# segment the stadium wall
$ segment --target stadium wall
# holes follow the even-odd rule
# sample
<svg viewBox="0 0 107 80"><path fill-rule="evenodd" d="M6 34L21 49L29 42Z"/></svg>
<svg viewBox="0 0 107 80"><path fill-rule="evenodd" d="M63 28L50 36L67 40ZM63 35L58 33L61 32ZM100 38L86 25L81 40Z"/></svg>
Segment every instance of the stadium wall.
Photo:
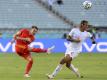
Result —
<svg viewBox="0 0 107 80"><path fill-rule="evenodd" d="M64 39L36 39L36 41L35 41L29 46L34 47L47 48L53 46L51 45L55 45L55 50L54 48L53 53L64 53L67 47L67 45L69 42ZM98 53L101 52L99 53L103 52L107 52L107 39L99 39L95 40L97 41L97 44L91 44L91 40L89 39L88 39L83 43L82 48L82 52L85 53L90 52L94 52ZM11 53L15 52L15 47L14 49L15 44L10 44L11 38L7 39L8 38L0 38L0 52L3 53Z"/></svg>

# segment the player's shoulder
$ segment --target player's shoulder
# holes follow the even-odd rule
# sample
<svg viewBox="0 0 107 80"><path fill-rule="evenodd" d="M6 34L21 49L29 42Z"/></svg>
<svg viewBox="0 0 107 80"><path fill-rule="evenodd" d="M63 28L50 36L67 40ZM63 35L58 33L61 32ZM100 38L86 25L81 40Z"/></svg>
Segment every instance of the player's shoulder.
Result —
<svg viewBox="0 0 107 80"><path fill-rule="evenodd" d="M79 30L79 28L75 27L76 28L72 28L72 30Z"/></svg>
<svg viewBox="0 0 107 80"><path fill-rule="evenodd" d="M86 31L84 31L84 33L91 34L90 32Z"/></svg>
<svg viewBox="0 0 107 80"><path fill-rule="evenodd" d="M72 31L79 31L79 28L72 28L71 32Z"/></svg>
<svg viewBox="0 0 107 80"><path fill-rule="evenodd" d="M29 32L29 30L25 28L24 28L19 31L23 32Z"/></svg>
<svg viewBox="0 0 107 80"><path fill-rule="evenodd" d="M92 37L92 34L90 32L86 31L83 33L89 37Z"/></svg>

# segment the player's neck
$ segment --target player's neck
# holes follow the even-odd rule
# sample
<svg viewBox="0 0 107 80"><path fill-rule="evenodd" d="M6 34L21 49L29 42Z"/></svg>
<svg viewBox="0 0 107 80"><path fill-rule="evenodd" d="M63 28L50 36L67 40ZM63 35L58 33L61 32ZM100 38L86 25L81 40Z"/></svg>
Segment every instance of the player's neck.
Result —
<svg viewBox="0 0 107 80"><path fill-rule="evenodd" d="M33 35L31 30L30 29L30 34Z"/></svg>
<svg viewBox="0 0 107 80"><path fill-rule="evenodd" d="M85 31L81 28L79 28L81 32L83 32Z"/></svg>

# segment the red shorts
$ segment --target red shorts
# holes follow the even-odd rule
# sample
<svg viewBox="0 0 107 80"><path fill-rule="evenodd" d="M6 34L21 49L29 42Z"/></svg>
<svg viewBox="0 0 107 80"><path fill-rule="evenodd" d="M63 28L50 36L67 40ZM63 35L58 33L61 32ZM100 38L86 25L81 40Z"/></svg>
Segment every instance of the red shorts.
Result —
<svg viewBox="0 0 107 80"><path fill-rule="evenodd" d="M19 45L15 45L15 50L18 55L25 58L31 55L30 54L30 53L28 49L28 46Z"/></svg>

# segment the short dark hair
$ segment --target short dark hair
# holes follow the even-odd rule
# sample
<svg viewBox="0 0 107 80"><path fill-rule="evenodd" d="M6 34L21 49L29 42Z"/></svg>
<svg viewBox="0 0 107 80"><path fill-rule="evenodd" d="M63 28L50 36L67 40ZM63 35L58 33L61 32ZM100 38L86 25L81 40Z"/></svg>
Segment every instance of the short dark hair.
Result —
<svg viewBox="0 0 107 80"><path fill-rule="evenodd" d="M85 25L83 24L88 23L88 21L86 20L82 20L81 23L81 24Z"/></svg>
<svg viewBox="0 0 107 80"><path fill-rule="evenodd" d="M34 28L38 30L38 27L33 25L32 28Z"/></svg>

